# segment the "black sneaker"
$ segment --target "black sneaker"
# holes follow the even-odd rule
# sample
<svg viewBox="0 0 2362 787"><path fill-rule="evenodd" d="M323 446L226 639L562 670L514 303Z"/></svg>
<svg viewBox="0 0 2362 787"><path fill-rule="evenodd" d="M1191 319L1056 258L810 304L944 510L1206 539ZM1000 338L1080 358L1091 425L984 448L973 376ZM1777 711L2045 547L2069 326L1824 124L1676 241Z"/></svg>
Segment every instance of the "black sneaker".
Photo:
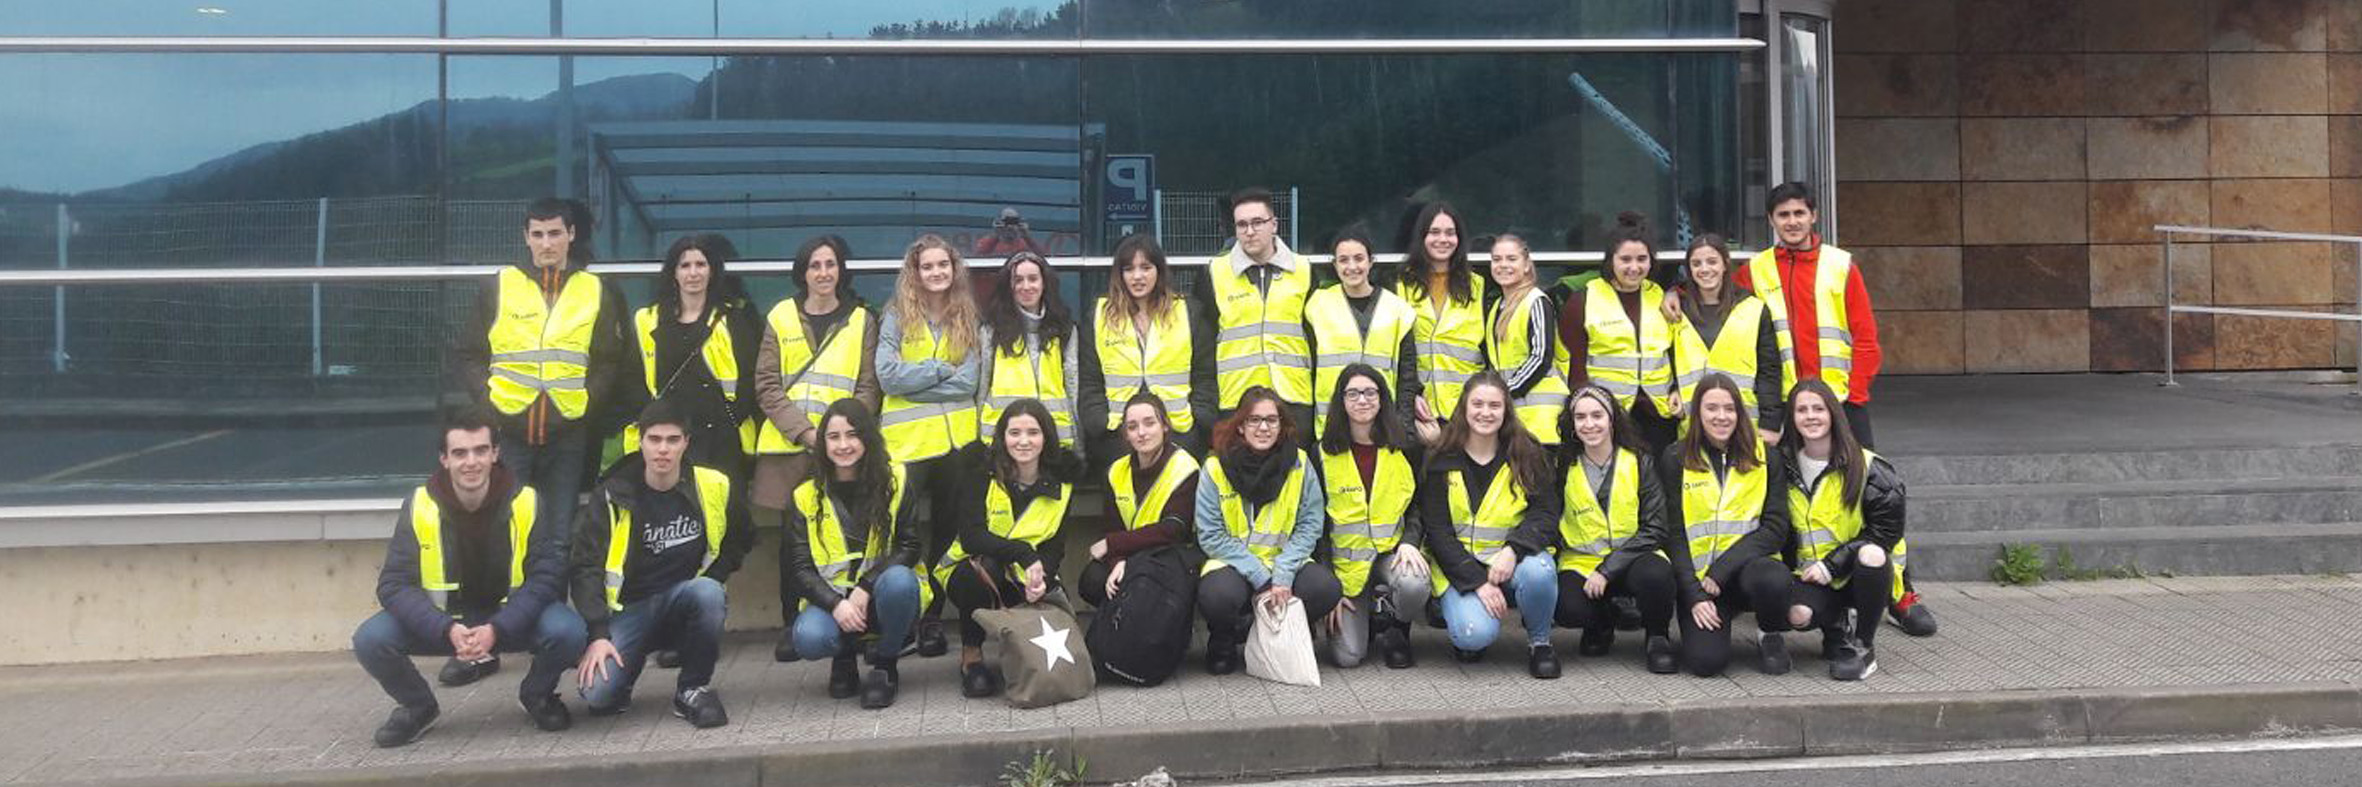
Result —
<svg viewBox="0 0 2362 787"><path fill-rule="evenodd" d="M1241 668L1243 661L1243 653L1242 646L1225 642L1209 639L1204 658L1204 665L1208 674L1217 676L1232 674Z"/></svg>
<svg viewBox="0 0 2362 787"><path fill-rule="evenodd" d="M538 729L549 732L559 732L570 728L572 723L571 714L556 693L540 697L520 697L519 706L532 720Z"/></svg>
<svg viewBox="0 0 2362 787"><path fill-rule="evenodd" d="M1615 638L1615 629L1602 627L1583 629L1578 645L1578 654L1585 657L1595 657L1607 655L1611 651Z"/></svg>
<svg viewBox="0 0 2362 787"><path fill-rule="evenodd" d="M893 663L874 664L867 676L860 685L860 706L865 709L874 710L890 707L895 701L898 690L898 669Z"/></svg>
<svg viewBox="0 0 2362 787"><path fill-rule="evenodd" d="M1646 645L1646 657L1647 669L1653 674L1673 674L1678 672L1678 661L1675 648L1668 637L1661 635L1647 637Z"/></svg>
<svg viewBox="0 0 2362 787"><path fill-rule="evenodd" d="M843 699L852 697L861 692L861 680L856 661L853 655L841 655L832 659L827 686L827 695L833 699Z"/></svg>
<svg viewBox="0 0 2362 787"><path fill-rule="evenodd" d="M1455 660L1463 664L1472 664L1482 662L1486 653L1482 650L1471 650L1454 647L1453 649Z"/></svg>
<svg viewBox="0 0 2362 787"><path fill-rule="evenodd" d="M1762 633L1759 637L1760 662L1759 667L1761 672L1768 675L1780 675L1788 673L1792 668L1792 660L1788 653L1782 636L1777 633Z"/></svg>
<svg viewBox="0 0 2362 787"><path fill-rule="evenodd" d="M1898 627L1907 635L1915 637L1928 637L1936 634L1939 627L1935 617L1916 592L1906 592L1901 600L1889 608L1889 612Z"/></svg>
<svg viewBox="0 0 2362 787"><path fill-rule="evenodd" d="M1533 645L1529 654L1529 674L1534 678L1547 680L1556 679L1561 676L1561 666L1555 655L1553 648L1548 644Z"/></svg>
<svg viewBox="0 0 2362 787"><path fill-rule="evenodd" d="M728 724L727 714L717 693L708 687L700 686L680 692L673 698L673 712L675 716L685 719L694 727L702 729L718 727Z"/></svg>
<svg viewBox="0 0 2362 787"><path fill-rule="evenodd" d="M963 696L970 698L984 698L994 696L1001 691L1001 680L986 663L978 661L963 666L962 685Z"/></svg>
<svg viewBox="0 0 2362 787"><path fill-rule="evenodd" d="M916 635L913 639L915 655L925 658L941 657L949 652L941 618L928 617L921 620Z"/></svg>
<svg viewBox="0 0 2362 787"><path fill-rule="evenodd" d="M653 656L653 662L659 669L676 669L680 666L681 658L677 651L668 649L655 652Z"/></svg>
<svg viewBox="0 0 2362 787"><path fill-rule="evenodd" d="M375 744L381 748L392 748L404 746L417 740L433 726L439 716L439 706L429 705L420 707L399 706L390 713L387 719L374 733Z"/></svg>
<svg viewBox="0 0 2362 787"><path fill-rule="evenodd" d="M466 662L455 657L446 661L438 675L438 683L448 687L466 686L498 672L501 663L496 655L481 662Z"/></svg>
<svg viewBox="0 0 2362 787"><path fill-rule="evenodd" d="M1829 664L1830 676L1836 681L1857 681L1866 679L1876 673L1877 667L1873 650L1856 642L1848 641Z"/></svg>
<svg viewBox="0 0 2362 787"><path fill-rule="evenodd" d="M1408 624L1390 623L1374 634L1372 638L1374 648L1380 653L1386 666L1391 669L1407 669L1415 666L1415 659L1409 640Z"/></svg>
<svg viewBox="0 0 2362 787"><path fill-rule="evenodd" d="M773 656L776 662L786 663L800 660L800 655L794 643L792 628L782 632L779 641L775 644Z"/></svg>

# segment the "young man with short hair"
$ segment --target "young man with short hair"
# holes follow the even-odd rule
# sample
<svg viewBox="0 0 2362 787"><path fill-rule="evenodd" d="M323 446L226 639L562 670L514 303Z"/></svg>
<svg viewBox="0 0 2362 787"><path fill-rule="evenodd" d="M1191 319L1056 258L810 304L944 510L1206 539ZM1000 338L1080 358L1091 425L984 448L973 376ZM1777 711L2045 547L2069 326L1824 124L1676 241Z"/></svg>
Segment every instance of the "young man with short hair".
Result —
<svg viewBox="0 0 2362 787"><path fill-rule="evenodd" d="M1279 237L1282 228L1273 209L1273 193L1261 188L1247 188L1232 195L1229 202L1236 244L1212 258L1192 285L1190 315L1198 321L1196 341L1213 347L1214 369L1193 369L1192 398L1215 397L1210 403L1220 417L1226 417L1249 388L1266 385L1279 394L1298 434L1311 440L1313 403L1325 400L1313 390L1314 369L1310 342L1303 325L1304 308L1314 287L1312 263L1293 252Z"/></svg>
<svg viewBox="0 0 2362 787"><path fill-rule="evenodd" d="M578 681L592 716L623 713L650 654L659 649L677 651L680 661L672 711L698 728L720 727L729 721L720 699L709 685L718 657L725 616L724 582L738 569L753 542L752 523L742 494L720 470L687 464L687 418L663 398L645 407L638 421L641 437L640 452L625 456L596 487L576 518L571 560L573 600L586 622L590 641L578 664Z"/></svg>
<svg viewBox="0 0 2362 787"><path fill-rule="evenodd" d="M478 662L497 652L531 650L536 656L519 689L519 704L538 727L551 732L569 728L572 718L554 691L563 671L577 662L585 646L584 622L562 599L562 522L539 517L535 491L502 467L490 412L472 408L457 414L443 432L437 458L442 468L405 500L390 540L376 591L383 609L355 630L352 649L362 666L399 705L374 735L378 747L404 746L424 734L440 714L433 692L408 657L420 653L451 654L463 663Z"/></svg>

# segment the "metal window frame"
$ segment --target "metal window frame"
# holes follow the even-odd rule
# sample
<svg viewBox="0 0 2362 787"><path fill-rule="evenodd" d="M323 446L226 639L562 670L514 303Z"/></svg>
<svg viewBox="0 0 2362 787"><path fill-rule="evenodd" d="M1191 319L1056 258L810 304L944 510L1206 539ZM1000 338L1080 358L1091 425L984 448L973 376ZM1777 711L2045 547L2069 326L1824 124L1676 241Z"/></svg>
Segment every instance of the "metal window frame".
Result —
<svg viewBox="0 0 2362 787"><path fill-rule="evenodd" d="M1784 37L1780 34L1783 15L1811 16L1822 19L1829 52L1833 54L1836 29L1835 0L1740 0L1739 12L1760 15L1764 24L1761 55L1764 59L1766 123L1766 174L1770 181L1765 187L1776 186L1785 179L1786 152L1788 144L1784 98ZM1828 132L1813 142L1820 149L1822 165L1812 178L1821 186L1819 212L1824 236L1831 244L1839 241L1834 135L1834 57L1824 60L1818 87L1824 100L1819 103L1821 128Z"/></svg>
<svg viewBox="0 0 2362 787"><path fill-rule="evenodd" d="M1169 40L1157 39L931 40L719 38L339 37L214 37L0 36L0 53L341 53L475 55L848 55L945 56L1008 55L1061 56L1108 55L1354 54L1651 53L1712 53L1756 51L1767 42L1738 37L1634 38L1238 39Z"/></svg>

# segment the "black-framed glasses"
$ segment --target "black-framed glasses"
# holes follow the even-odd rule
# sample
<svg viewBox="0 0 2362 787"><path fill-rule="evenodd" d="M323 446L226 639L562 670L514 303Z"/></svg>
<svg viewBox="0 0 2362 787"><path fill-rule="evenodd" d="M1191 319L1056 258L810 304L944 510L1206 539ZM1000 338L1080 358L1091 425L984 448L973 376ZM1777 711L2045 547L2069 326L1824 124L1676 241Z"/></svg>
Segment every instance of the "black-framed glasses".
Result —
<svg viewBox="0 0 2362 787"><path fill-rule="evenodd" d="M1259 217L1250 219L1234 221L1234 229L1240 232L1258 232L1275 226L1277 222L1276 218L1266 217Z"/></svg>

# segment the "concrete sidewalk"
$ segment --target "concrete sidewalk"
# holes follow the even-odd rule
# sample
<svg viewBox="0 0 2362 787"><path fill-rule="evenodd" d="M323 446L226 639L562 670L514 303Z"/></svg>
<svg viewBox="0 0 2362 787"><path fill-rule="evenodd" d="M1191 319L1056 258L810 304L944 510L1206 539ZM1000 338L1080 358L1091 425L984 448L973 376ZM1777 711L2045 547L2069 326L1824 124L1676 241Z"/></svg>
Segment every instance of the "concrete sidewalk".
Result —
<svg viewBox="0 0 2362 787"><path fill-rule="evenodd" d="M617 718L589 719L571 696L577 728L557 735L534 731L512 700L525 660L513 656L500 675L467 689L442 691L443 719L428 737L405 749L376 750L368 739L391 705L345 653L0 669L0 782L148 779L185 783L288 781L401 782L435 774L500 782L632 783L654 778L701 783L984 783L1024 752L1044 746L1086 754L1094 781L1130 778L1160 764L1197 776L1665 757L1744 756L2057 743L2200 735L2282 734L2362 726L2362 583L2338 576L2119 580L2012 588L1965 583L1922 588L1944 631L1924 641L1882 630L1879 674L1864 684L1828 681L1814 634L1791 637L1797 670L1779 678L1754 673L1746 645L1733 674L1715 679L1647 675L1640 666L1638 633L1623 634L1610 658L1572 658L1573 634L1559 634L1567 675L1554 683L1526 678L1520 648L1505 644L1479 665L1454 664L1438 630L1419 630L1417 670L1325 669L1323 688L1284 687L1242 675L1208 678L1192 660L1176 680L1150 690L1107 685L1087 700L1029 712L960 697L953 659L906 660L899 704L874 713L824 696L825 664L774 664L768 638L738 639L727 650L715 685L729 704L731 726L698 732L668 714L671 673L651 669L633 711Z"/></svg>

